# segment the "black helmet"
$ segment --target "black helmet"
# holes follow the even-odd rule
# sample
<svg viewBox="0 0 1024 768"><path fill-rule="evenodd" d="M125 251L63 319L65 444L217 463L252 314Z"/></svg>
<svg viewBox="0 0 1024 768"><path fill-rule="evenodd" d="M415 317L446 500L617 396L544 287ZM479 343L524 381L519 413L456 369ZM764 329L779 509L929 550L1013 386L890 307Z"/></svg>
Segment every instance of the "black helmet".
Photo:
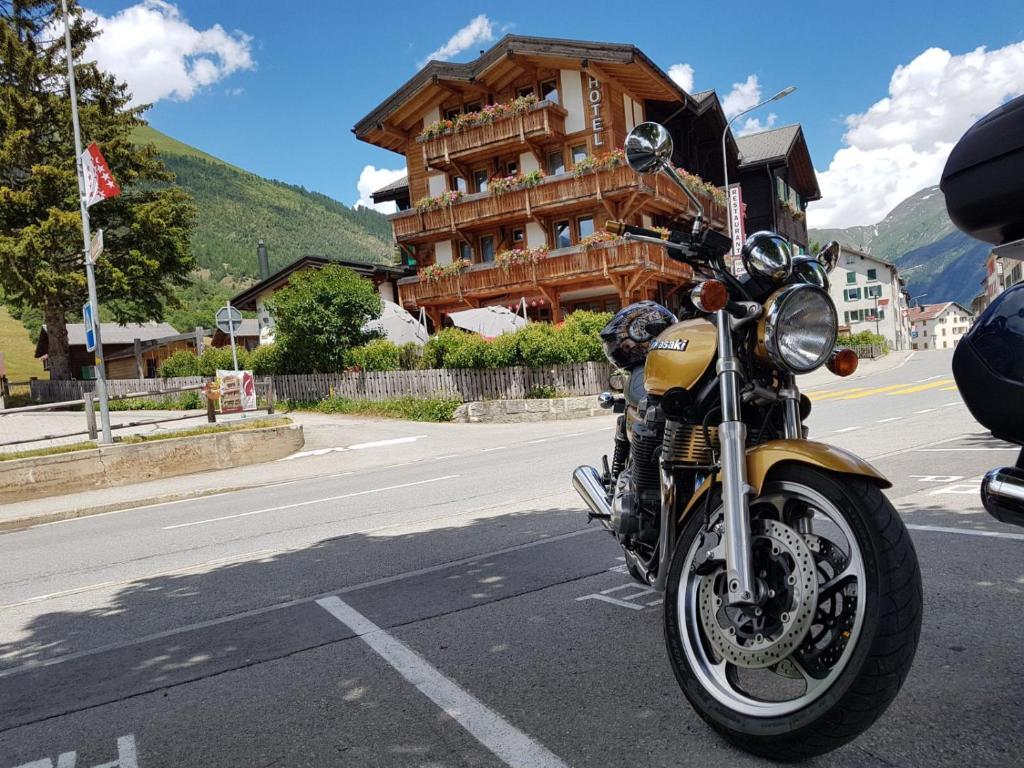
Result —
<svg viewBox="0 0 1024 768"><path fill-rule="evenodd" d="M632 304L619 311L600 333L606 356L611 363L621 368L629 369L644 364L651 342L664 330L677 322L676 316L666 308L650 300Z"/></svg>

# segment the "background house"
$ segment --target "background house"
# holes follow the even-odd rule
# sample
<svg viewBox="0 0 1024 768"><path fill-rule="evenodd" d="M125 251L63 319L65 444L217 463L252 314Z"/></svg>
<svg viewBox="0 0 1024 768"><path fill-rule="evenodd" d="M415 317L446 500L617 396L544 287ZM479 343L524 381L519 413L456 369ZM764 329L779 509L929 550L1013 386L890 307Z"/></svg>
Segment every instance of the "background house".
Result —
<svg viewBox="0 0 1024 768"><path fill-rule="evenodd" d="M667 258L663 248L636 243L593 243L609 218L641 225L687 227L695 212L686 197L661 176L639 177L622 164L605 163L610 153L622 147L628 131L641 121L663 122L674 137L674 164L715 187L724 184L723 162L729 162L731 179L740 174L736 142L728 135L724 159L721 146L726 119L716 93L687 94L636 46L508 35L471 63L430 62L354 126L357 138L403 155L409 176L375 192L375 202L395 201L399 210L391 216L396 242L418 268L433 267L432 273L399 280L399 301L409 309L424 307L437 328L446 313L471 306L498 304L515 307L524 299L532 319L558 321L564 313L579 308L612 310L647 297L675 307L680 287L693 279L690 269ZM713 203L711 188L701 189L710 225L725 232L725 205ZM807 147L798 141L781 154L773 171L789 179L788 165L799 160ZM799 186L812 200L818 188L808 158ZM760 202L753 191L746 203L768 209L775 195L774 189ZM516 98L538 100L517 112L507 108ZM517 262L501 255L518 249L535 251ZM543 173L540 183L520 184L523 174Z"/></svg>
<svg viewBox="0 0 1024 768"><path fill-rule="evenodd" d="M974 317L971 312L956 302L934 303L912 308L909 314L912 330L911 349L919 350L953 348L970 328Z"/></svg>
<svg viewBox="0 0 1024 768"><path fill-rule="evenodd" d="M910 349L909 297L897 268L893 265L844 245L838 264L830 276L830 294L836 306L840 324L852 334L868 331L885 337L891 349Z"/></svg>
<svg viewBox="0 0 1024 768"><path fill-rule="evenodd" d="M108 378L140 378L156 376L160 363L179 349L196 349L196 334L181 334L170 324L152 322L141 324L128 324L102 323L100 328ZM67 327L72 376L77 379L95 379L93 368L95 362L94 352L87 352L84 323L70 323ZM35 357L42 359L43 369L48 370L47 352L49 343L47 330L44 324L36 345Z"/></svg>

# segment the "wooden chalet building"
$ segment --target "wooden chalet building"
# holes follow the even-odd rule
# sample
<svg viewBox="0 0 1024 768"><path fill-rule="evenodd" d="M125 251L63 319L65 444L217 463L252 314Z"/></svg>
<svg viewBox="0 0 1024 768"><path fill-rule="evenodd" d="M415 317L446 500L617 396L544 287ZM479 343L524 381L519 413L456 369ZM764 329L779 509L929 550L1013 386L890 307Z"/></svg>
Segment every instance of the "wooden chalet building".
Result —
<svg viewBox="0 0 1024 768"><path fill-rule="evenodd" d="M708 183L695 191L703 200L712 227L727 232L724 198L714 187L723 185L721 137L727 121L714 91L690 96L635 46L507 35L475 60L464 64L432 61L352 128L358 139L404 155L409 176L374 193L375 202L394 201L399 210L391 216L396 242L419 273L398 281L399 302L409 309L424 307L435 327L441 327L444 313L485 304L515 307L525 298L531 318L558 322L565 313L576 309L612 310L646 297L676 307L680 288L692 279L691 269L668 258L663 248L608 238L603 233L608 218L646 226L686 227L696 214L686 197L662 175L639 177L623 162L621 151L627 133L638 123L651 119L667 125L675 140L674 164ZM730 135L727 149L731 180L740 176L736 144Z"/></svg>

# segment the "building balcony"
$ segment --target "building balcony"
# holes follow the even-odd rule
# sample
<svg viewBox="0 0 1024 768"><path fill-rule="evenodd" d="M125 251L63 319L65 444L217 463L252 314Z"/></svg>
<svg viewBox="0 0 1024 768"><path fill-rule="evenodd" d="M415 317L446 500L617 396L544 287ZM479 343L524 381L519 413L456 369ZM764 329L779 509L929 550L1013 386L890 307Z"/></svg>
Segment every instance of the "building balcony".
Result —
<svg viewBox="0 0 1024 768"><path fill-rule="evenodd" d="M644 243L618 241L589 247L576 246L551 251L534 264L499 265L492 263L472 265L458 275L432 280L416 277L404 278L398 281L401 305L424 306L474 302L508 294L537 292L540 288L577 287L590 282L603 282L626 298L654 279L680 284L692 282L694 273L690 267L670 259L663 247Z"/></svg>
<svg viewBox="0 0 1024 768"><path fill-rule="evenodd" d="M659 174L641 177L626 166L610 170L597 171L577 178L571 173L548 177L535 187L499 194L483 192L465 196L450 206L426 211L403 211L390 216L396 240L402 244L419 244L454 238L459 231L480 230L497 223L545 218L555 214L566 214L573 208L592 207L595 202L603 204L612 218L624 218L641 208L646 214L660 213L673 218L691 219L696 213L689 199L667 179ZM726 232L726 209L705 196L703 200L707 217L712 227Z"/></svg>
<svg viewBox="0 0 1024 768"><path fill-rule="evenodd" d="M551 102L541 101L522 114L501 119L489 124L466 129L458 132L433 138L421 143L425 166L445 170L518 148L530 149L532 145L539 146L562 141L565 135L565 120L567 113L563 108Z"/></svg>

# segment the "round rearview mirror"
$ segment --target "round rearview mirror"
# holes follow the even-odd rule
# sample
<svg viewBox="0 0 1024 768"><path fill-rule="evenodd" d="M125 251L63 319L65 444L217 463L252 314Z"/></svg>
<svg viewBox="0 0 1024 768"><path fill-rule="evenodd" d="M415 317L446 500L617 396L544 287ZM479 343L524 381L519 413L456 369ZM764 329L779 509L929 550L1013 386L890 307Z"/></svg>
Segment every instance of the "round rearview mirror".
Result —
<svg viewBox="0 0 1024 768"><path fill-rule="evenodd" d="M625 391L627 375L616 371L609 376L608 383L609 390L619 392Z"/></svg>
<svg viewBox="0 0 1024 768"><path fill-rule="evenodd" d="M643 174L658 172L669 162L673 152L673 142L671 136L666 128L658 123L650 122L645 122L636 126L628 135L625 142L625 153L628 164L635 172Z"/></svg>
<svg viewBox="0 0 1024 768"><path fill-rule="evenodd" d="M826 272L831 272L838 263L841 253L841 249L840 244L836 241L829 241L815 257L819 264L824 268Z"/></svg>

